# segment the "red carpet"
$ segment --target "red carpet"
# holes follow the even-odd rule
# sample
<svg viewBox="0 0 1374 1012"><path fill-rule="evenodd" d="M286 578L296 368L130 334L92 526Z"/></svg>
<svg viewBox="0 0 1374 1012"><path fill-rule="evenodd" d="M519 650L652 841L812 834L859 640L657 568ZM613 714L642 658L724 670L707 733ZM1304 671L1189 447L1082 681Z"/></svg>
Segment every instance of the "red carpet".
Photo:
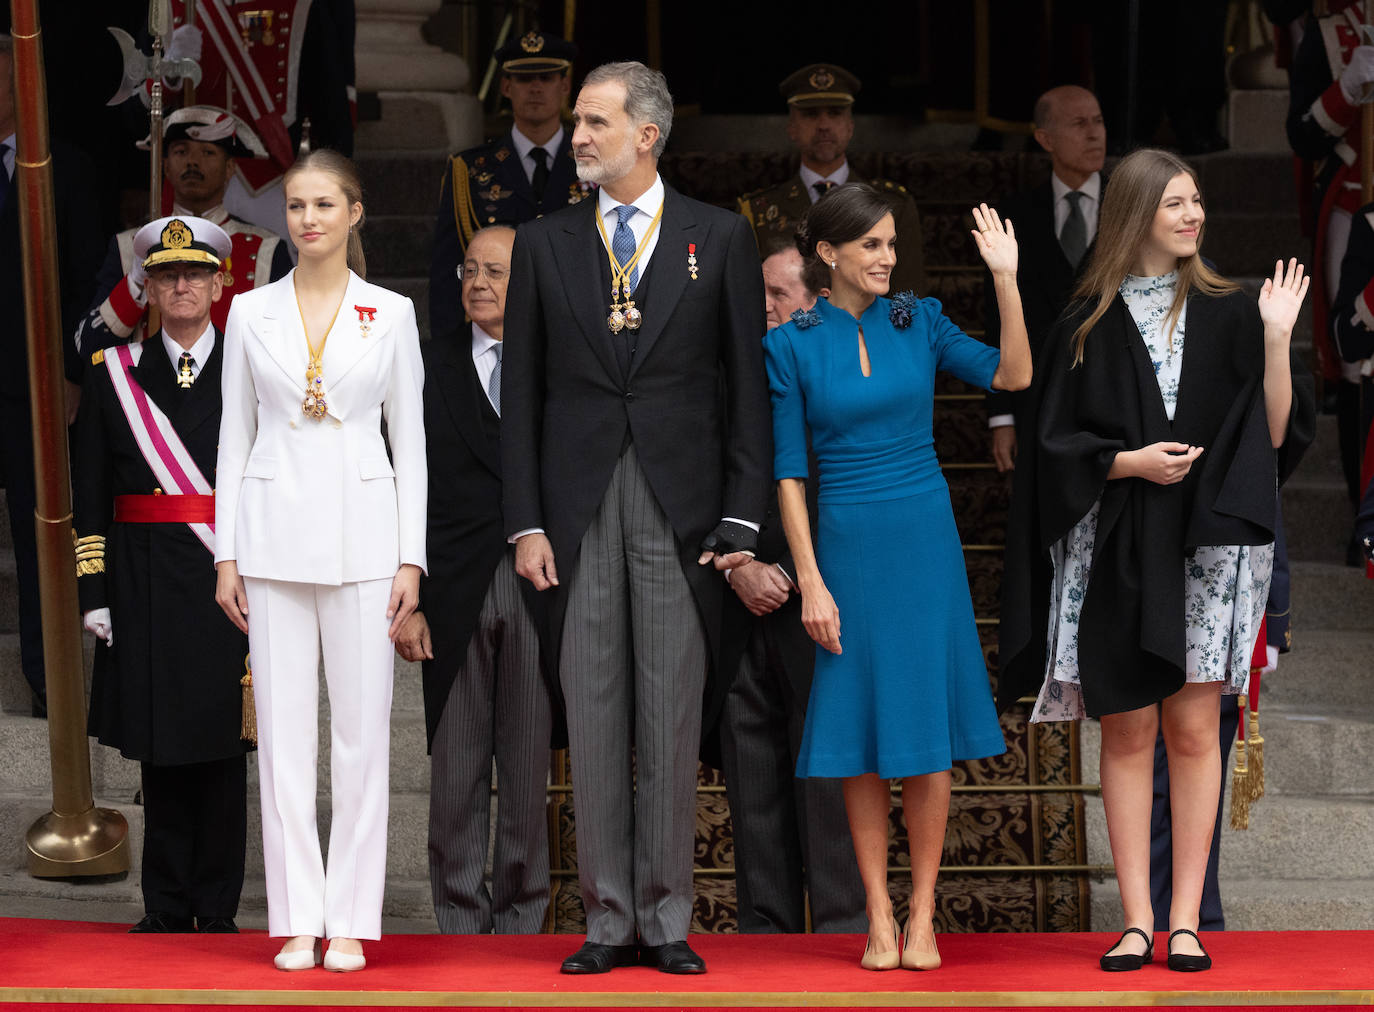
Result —
<svg viewBox="0 0 1374 1012"><path fill-rule="evenodd" d="M1103 974L1095 962L1115 936L1093 934L945 935L939 939L945 967L933 973L863 971L856 966L863 940L857 936L693 936L692 943L711 969L704 977L676 977L637 967L585 978L559 974L558 963L582 941L579 936L494 937L390 936L367 946L368 969L358 974L276 972L270 961L280 943L259 932L227 936L128 935L123 926L0 918L0 1007L25 1009L232 1006L240 1008L322 1007L607 1008L645 1007L702 1008L837 1008L950 1007L983 1009L1160 1006L1183 1008L1356 1006L1374 1004L1374 966L1368 958L1374 932L1228 932L1204 936L1217 966L1202 974L1171 973L1159 962L1135 973Z"/></svg>

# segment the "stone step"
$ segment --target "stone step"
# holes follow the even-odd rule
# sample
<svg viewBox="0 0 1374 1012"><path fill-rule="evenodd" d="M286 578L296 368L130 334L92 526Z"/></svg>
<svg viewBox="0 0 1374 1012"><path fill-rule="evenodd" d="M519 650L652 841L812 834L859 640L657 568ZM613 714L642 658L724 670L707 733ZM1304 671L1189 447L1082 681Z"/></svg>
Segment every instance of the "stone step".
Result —
<svg viewBox="0 0 1374 1012"><path fill-rule="evenodd" d="M1260 732L1264 740L1264 759L1266 800L1272 796L1361 796L1369 791L1369 772L1374 766L1374 717L1338 716L1288 707L1264 705L1260 711Z"/></svg>
<svg viewBox="0 0 1374 1012"><path fill-rule="evenodd" d="M1345 559L1347 546L1353 529L1354 510L1339 470L1327 473L1301 469L1283 486L1281 494L1290 561L1307 561L1342 565Z"/></svg>
<svg viewBox="0 0 1374 1012"><path fill-rule="evenodd" d="M1374 587L1360 569L1339 564L1290 559L1292 614L1292 632L1295 655L1301 648L1303 638L1310 630L1342 630L1357 631L1374 629ZM1289 655L1280 660L1281 670Z"/></svg>
<svg viewBox="0 0 1374 1012"><path fill-rule="evenodd" d="M5 713L0 716L0 791L23 790L47 794L52 790L48 721ZM426 749L423 715L415 710L393 710L389 773L392 792L428 792L430 767ZM92 786L97 794L130 799L140 784L139 764L91 738L89 742ZM322 793L328 794L331 770L330 760L331 752L326 724L321 720L319 730L318 782ZM251 793L256 794L255 763L250 763Z"/></svg>
<svg viewBox="0 0 1374 1012"><path fill-rule="evenodd" d="M355 159L363 183L363 200L370 221L381 215L427 215L431 234L437 210L441 180L448 167L447 157L424 153L359 152Z"/></svg>
<svg viewBox="0 0 1374 1012"><path fill-rule="evenodd" d="M1374 930L1374 878L1330 879L1304 878L1231 878L1224 859L1221 867L1220 890L1226 928L1232 930ZM1093 930L1118 932L1122 924L1122 911L1116 879L1109 875L1091 887L1091 925ZM1163 944L1168 935L1158 935L1157 945Z"/></svg>
<svg viewBox="0 0 1374 1012"><path fill-rule="evenodd" d="M1262 679L1261 714L1266 705L1307 708L1312 711L1363 718L1374 717L1374 698L1370 697L1367 685L1374 649L1374 631L1300 629L1294 633L1295 647L1292 652L1281 657L1277 672Z"/></svg>
<svg viewBox="0 0 1374 1012"><path fill-rule="evenodd" d="M404 881L424 881L428 874L428 794L392 791L388 827L387 876ZM52 799L44 795L0 789L0 840L23 841L30 825L52 808ZM143 829L143 808L122 799L112 799L97 792L96 805L116 809L123 814L129 825L129 837L134 875L141 864ZM260 876L263 872L261 819L256 790L250 789L247 809L248 829L246 874ZM331 806L328 798L322 796L318 801L317 812L322 852L327 854ZM25 853L21 842L10 851L8 860L0 859L0 868L17 871L25 870Z"/></svg>
<svg viewBox="0 0 1374 1012"><path fill-rule="evenodd" d="M1252 805L1248 830L1233 830L1224 819L1221 848L1221 867L1227 876L1252 877L1261 875L1273 880L1296 879L1356 879L1370 876L1370 842L1374 837L1374 796L1367 794L1353 797L1319 797L1267 796ZM1100 795L1088 797L1085 817L1089 864L1112 864ZM1366 895L1374 899L1374 878Z"/></svg>
<svg viewBox="0 0 1374 1012"><path fill-rule="evenodd" d="M422 277L395 276L391 275L379 276L369 275L369 280L383 287L401 294L411 299L415 308L419 333L422 343L430 338L429 297L429 278L427 274ZM378 266L391 266L386 263Z"/></svg>

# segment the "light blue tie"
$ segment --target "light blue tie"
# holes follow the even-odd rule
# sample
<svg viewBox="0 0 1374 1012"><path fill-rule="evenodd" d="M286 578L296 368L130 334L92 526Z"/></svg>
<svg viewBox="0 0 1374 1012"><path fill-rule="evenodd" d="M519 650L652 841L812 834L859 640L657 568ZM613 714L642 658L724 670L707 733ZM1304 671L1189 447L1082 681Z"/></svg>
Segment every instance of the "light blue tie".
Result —
<svg viewBox="0 0 1374 1012"><path fill-rule="evenodd" d="M627 222L636 214L638 209L632 205L620 205L615 209L619 219L612 240L612 252L621 268L634 256L636 245L634 234ZM629 281L632 290L636 287L639 275L637 265L631 271Z"/></svg>
<svg viewBox="0 0 1374 1012"><path fill-rule="evenodd" d="M497 360L487 385L487 391L489 399L499 418L501 414L501 396L502 356L503 346L499 343L493 346Z"/></svg>

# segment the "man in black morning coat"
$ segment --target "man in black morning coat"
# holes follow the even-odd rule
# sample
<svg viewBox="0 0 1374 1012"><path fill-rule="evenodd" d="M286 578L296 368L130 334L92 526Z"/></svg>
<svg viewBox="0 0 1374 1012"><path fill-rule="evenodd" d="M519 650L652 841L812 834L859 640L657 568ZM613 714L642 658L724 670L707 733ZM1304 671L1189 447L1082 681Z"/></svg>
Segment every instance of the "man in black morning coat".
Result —
<svg viewBox="0 0 1374 1012"><path fill-rule="evenodd" d="M709 715L718 705L722 680L706 680L718 659L724 582L711 566L738 566L755 541L771 482L771 425L761 343L764 297L756 245L744 218L684 197L663 185L656 166L671 126L672 100L662 75L637 63L618 63L592 71L577 98L573 143L580 177L599 184L598 197L519 227L505 321L502 444L506 531L517 543L517 571L542 591L555 585L553 627L568 722L577 817L579 875L587 918L587 943L562 966L566 973L602 972L641 960L668 973L701 973L706 967L685 941L692 914L696 770L705 690ZM638 328L625 325L625 297L611 298L611 257L627 274Z"/></svg>
<svg viewBox="0 0 1374 1012"><path fill-rule="evenodd" d="M161 411L210 487L214 485L222 401L220 393L223 336L210 321L210 305L221 293L220 262L230 252L230 236L210 221L190 216L155 220L137 233L133 248L148 270L149 301L162 311L163 329L140 344L95 352L88 368L78 424L74 527L78 538L78 593L86 627L99 637L91 690L89 733L142 765L145 829L141 882L146 914L135 932L232 932L243 879L246 844L246 744L240 737L247 641L216 604L213 553L187 522L158 518L158 511L199 504L213 525L213 497L180 494L157 475L143 454L118 395L109 357L127 353L135 360L127 375Z"/></svg>

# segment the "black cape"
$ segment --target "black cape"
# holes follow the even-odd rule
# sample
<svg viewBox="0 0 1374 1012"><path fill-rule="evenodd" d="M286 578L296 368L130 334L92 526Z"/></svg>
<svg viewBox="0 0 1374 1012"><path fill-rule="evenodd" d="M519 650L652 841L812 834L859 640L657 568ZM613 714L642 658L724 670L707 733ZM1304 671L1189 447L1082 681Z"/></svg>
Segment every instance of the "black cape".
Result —
<svg viewBox="0 0 1374 1012"><path fill-rule="evenodd" d="M1084 362L1072 368L1072 335L1091 308L1082 303L1070 308L1037 364L1034 398L1036 438L1021 447L1009 523L1000 630L999 710L1038 690L1045 676L1051 576L1049 547L1064 537L1100 497L1102 501L1079 634L1080 673L1085 707L1091 716L1127 711L1155 703L1178 690L1185 682L1184 555L1199 545L1265 545L1275 540L1277 485L1291 473L1315 433L1314 393L1310 372L1292 355L1293 403L1285 443L1276 452L1269 437L1263 394L1263 329L1254 300L1239 292L1217 297L1193 294L1187 303L1187 336L1175 419L1169 422L1143 339L1120 295L1086 338ZM1116 453L1159 441L1176 441L1206 448L1182 483L1166 487L1141 479L1106 480Z"/></svg>

